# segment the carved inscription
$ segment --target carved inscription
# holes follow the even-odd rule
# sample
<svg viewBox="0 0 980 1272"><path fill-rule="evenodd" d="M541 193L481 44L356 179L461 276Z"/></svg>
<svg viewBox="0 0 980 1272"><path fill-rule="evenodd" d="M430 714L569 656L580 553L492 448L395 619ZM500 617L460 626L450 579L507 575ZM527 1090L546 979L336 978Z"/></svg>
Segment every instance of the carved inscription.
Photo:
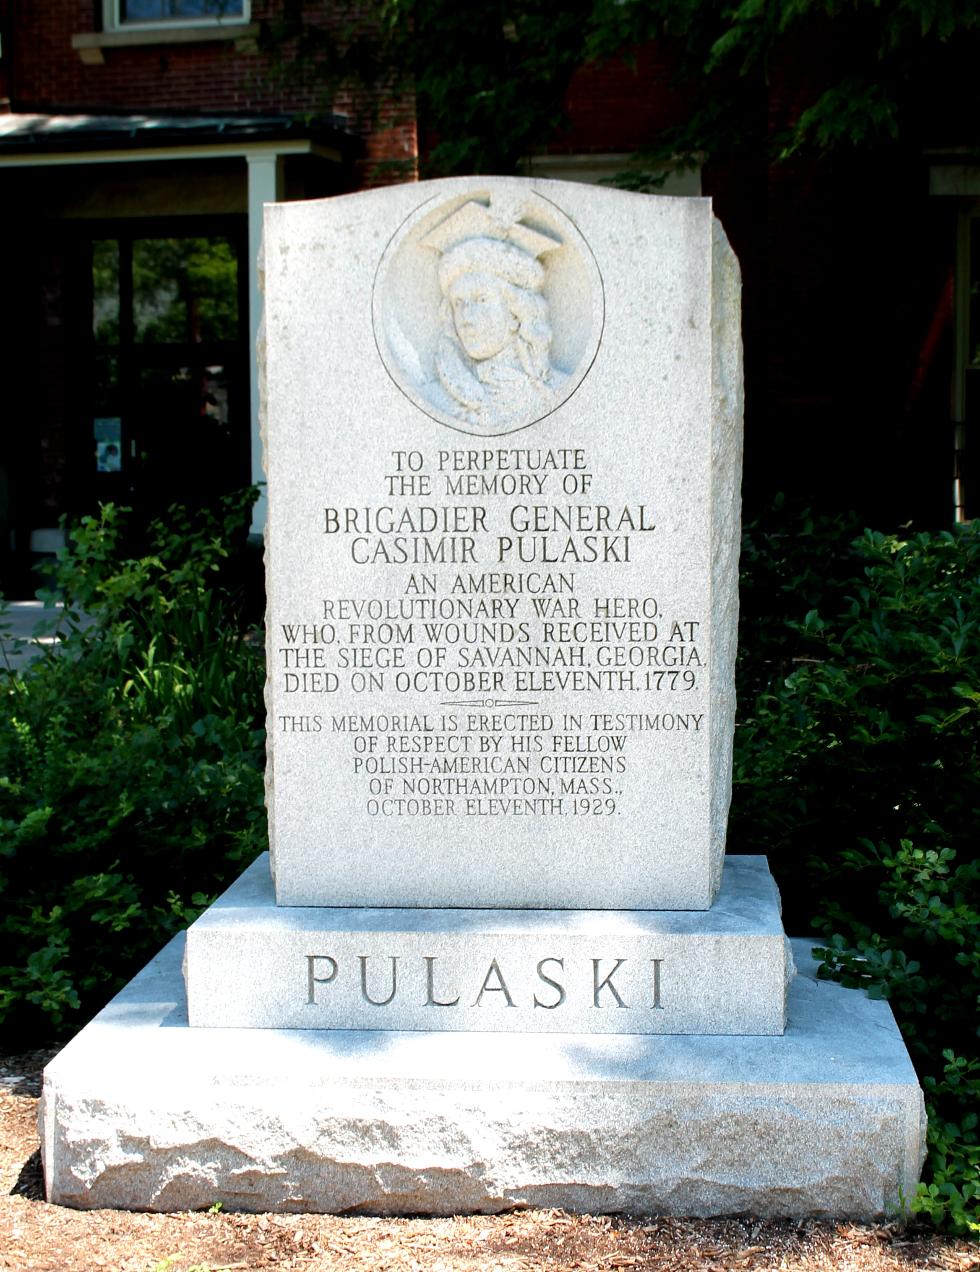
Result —
<svg viewBox="0 0 980 1272"><path fill-rule="evenodd" d="M455 960L437 955L360 955L355 958L322 954L305 954L301 978L307 1006L329 1008L332 994L349 994L355 1002L374 1008L411 1006L427 1009L496 1008L553 1011L563 1009L662 1011L662 959L611 958L573 959L552 955L521 961L494 957L461 970Z"/></svg>
<svg viewBox="0 0 980 1272"><path fill-rule="evenodd" d="M391 450L375 504L322 506L311 532L322 535L338 576L364 578L356 594L324 596L315 611L281 617L274 634L273 666L279 689L275 731L295 739L339 745L359 789L362 810L371 818L614 817L630 774L630 742L639 734L656 735L659 745L676 746L706 732L704 681L708 661L703 616L677 608L668 594L623 595L617 586L618 566L655 561L656 509L648 503L616 501L597 489L586 448L504 448ZM599 693L610 708L574 710L574 696ZM615 982L602 982L606 998L615 996ZM386 586L375 594L371 580L382 577ZM489 984L484 994L505 992Z"/></svg>

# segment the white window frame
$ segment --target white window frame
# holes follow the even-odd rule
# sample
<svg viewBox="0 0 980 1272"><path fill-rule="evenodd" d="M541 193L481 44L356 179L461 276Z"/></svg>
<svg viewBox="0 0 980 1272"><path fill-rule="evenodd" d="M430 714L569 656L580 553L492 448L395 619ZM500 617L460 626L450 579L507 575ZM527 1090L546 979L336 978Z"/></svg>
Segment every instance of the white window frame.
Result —
<svg viewBox="0 0 980 1272"><path fill-rule="evenodd" d="M103 12L103 28L105 32L141 31L236 26L248 23L250 18L250 0L241 0L242 12L227 15L215 14L198 17L177 17L154 20L122 20L123 0L102 0Z"/></svg>

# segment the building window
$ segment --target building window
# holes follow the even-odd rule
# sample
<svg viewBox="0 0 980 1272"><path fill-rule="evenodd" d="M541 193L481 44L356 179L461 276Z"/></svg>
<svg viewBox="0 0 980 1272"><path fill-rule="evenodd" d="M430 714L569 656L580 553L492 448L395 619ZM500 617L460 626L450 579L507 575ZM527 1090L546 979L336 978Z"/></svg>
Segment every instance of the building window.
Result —
<svg viewBox="0 0 980 1272"><path fill-rule="evenodd" d="M249 18L249 0L104 0L104 26L106 30L130 29L136 27L210 25L223 22L244 22Z"/></svg>
<svg viewBox="0 0 980 1272"><path fill-rule="evenodd" d="M114 224L105 236L80 238L81 252L90 253L90 301L76 317L80 327L72 344L84 352L77 389L80 431L76 449L74 506L87 510L110 498L134 503L145 520L163 513L172 502L202 507L221 494L244 487L249 479L248 352L242 337L246 274L240 225L235 232L211 233L202 221L199 235L187 235L176 222L160 222L152 237L143 224Z"/></svg>

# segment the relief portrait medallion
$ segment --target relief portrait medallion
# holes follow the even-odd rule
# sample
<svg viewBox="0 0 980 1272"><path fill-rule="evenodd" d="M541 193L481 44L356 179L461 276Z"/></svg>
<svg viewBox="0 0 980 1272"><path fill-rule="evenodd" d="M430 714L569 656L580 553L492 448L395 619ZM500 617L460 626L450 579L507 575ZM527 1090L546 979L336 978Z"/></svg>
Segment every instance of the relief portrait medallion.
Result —
<svg viewBox="0 0 980 1272"><path fill-rule="evenodd" d="M573 394L590 369L601 341L604 313L602 281L594 258L578 228L551 200L516 183L487 183L485 190L473 185L464 194L427 200L402 224L385 249L375 277L372 302L375 339L386 370L402 392L431 418L460 432L478 436L498 436L522 430L549 415Z"/></svg>

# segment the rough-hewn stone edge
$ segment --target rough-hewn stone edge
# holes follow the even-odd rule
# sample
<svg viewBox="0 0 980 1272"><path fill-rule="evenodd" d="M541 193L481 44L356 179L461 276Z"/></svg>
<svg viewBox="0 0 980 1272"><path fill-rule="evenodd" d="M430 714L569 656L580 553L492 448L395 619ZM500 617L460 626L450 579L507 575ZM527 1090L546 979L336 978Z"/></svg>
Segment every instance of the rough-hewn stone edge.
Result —
<svg viewBox="0 0 980 1272"><path fill-rule="evenodd" d="M181 1010L179 937L48 1067L39 1115L49 1199L79 1208L196 1209L221 1201L228 1209L406 1214L488 1212L532 1204L595 1212L870 1216L897 1211L914 1191L924 1151L923 1100L887 1005L809 976L797 978L791 1001L791 1039L608 1039L585 1047L581 1038L495 1039L486 1035L350 1035L338 1041L294 1031L256 1037L254 1030L187 1030Z"/></svg>
<svg viewBox="0 0 980 1272"><path fill-rule="evenodd" d="M269 599L273 583L270 566L271 552L270 527L272 512L268 481L270 464L269 435L268 343L267 339L269 282L268 273L268 244L272 231L274 208L265 208L263 230L258 266L259 287L263 298L263 310L257 334L255 355L257 360L259 403L259 426L262 467L267 483L266 513L263 531L263 573L266 596L266 619L271 612ZM263 700L267 724L266 735L264 781L265 803L271 870L275 878L274 755L274 727L270 729L267 723L273 718L273 690L272 669L275 664L274 634L268 620L265 625L265 649L266 673L263 688Z"/></svg>
<svg viewBox="0 0 980 1272"><path fill-rule="evenodd" d="M811 1086L783 1090L775 1100L762 1083L734 1098L707 1095L694 1084L639 1097L630 1088L538 1093L502 1088L487 1101L461 1087L445 1090L325 1088L311 1110L294 1099L279 1108L239 1087L222 1099L202 1091L162 1112L154 1127L127 1091L100 1104L69 1090L55 1094L61 1117L45 1141L64 1162L49 1190L50 1201L83 1209L196 1210L221 1201L225 1209L382 1214L492 1213L523 1205L599 1213L622 1212L707 1216L740 1212L869 1218L898 1211L915 1187L915 1105L910 1093L838 1089L831 1100L821 1099Z"/></svg>
<svg viewBox="0 0 980 1272"><path fill-rule="evenodd" d="M719 222L712 217L712 424L711 447L711 696L709 717L710 779L710 813L713 836L711 855L712 898L720 885L731 790L732 753L736 702L734 681L738 620L738 571L741 531L741 486L743 435L743 386L740 317L741 278L738 263Z"/></svg>

